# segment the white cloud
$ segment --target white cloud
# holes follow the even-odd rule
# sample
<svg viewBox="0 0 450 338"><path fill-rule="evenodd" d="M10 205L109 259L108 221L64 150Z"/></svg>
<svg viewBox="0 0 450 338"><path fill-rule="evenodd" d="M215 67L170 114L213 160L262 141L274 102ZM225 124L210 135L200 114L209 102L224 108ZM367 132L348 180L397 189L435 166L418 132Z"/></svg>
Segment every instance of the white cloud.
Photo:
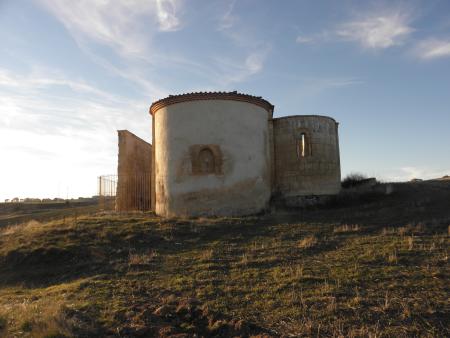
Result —
<svg viewBox="0 0 450 338"><path fill-rule="evenodd" d="M261 46L250 52L243 57L239 59L235 57L231 58L223 57L218 57L214 59L215 69L216 74L213 76L217 79L217 83L222 87L228 87L233 84L245 81L249 78L259 73L263 70L265 61L271 49L267 44L266 46Z"/></svg>
<svg viewBox="0 0 450 338"><path fill-rule="evenodd" d="M153 0L149 1L131 0L82 0L78 1L64 0L40 0L62 23L68 30L82 51L89 56L91 60L111 73L135 84L143 95L152 100L167 95L168 91L157 79L158 74L166 68L171 69L177 68L206 82L204 86L221 86L242 81L262 70L267 51L253 36L249 36L234 27L239 18L233 14L235 1L228 2L225 8L220 8L226 12L219 18L219 30L226 36L242 51L246 54L236 66L235 56L222 55L219 57L211 55L208 62L190 59L176 51L175 47L161 52L157 45L152 45L152 39L160 32L174 31L182 27L180 16L183 8L181 0ZM95 48L95 42L110 46L121 58L121 63L115 63L113 58L102 56ZM199 88L199 83L193 83L194 87ZM234 48L229 51L234 54Z"/></svg>
<svg viewBox="0 0 450 338"><path fill-rule="evenodd" d="M255 74L259 72L263 69L263 65L266 55L266 53L260 53L256 52L249 55L248 55L245 61L245 66L248 71L249 75L251 75Z"/></svg>
<svg viewBox="0 0 450 338"><path fill-rule="evenodd" d="M0 165L0 199L18 196L55 197L59 191L60 197L64 197L69 189L69 196L93 195L96 188L95 177L100 174L116 172L116 129L129 129L148 140L150 135L150 119L148 115L148 102L129 100L117 95L113 95L81 80L70 79L63 74L47 69L35 69L29 73L20 75L0 68L0 104L2 111L0 118L0 152L8 165ZM11 177L21 178L11 181Z"/></svg>
<svg viewBox="0 0 450 338"><path fill-rule="evenodd" d="M402 167L391 171L386 173L382 178L383 180L395 182L398 181L408 181L414 179L434 179L443 177L445 175L450 175L450 168L445 169L439 168L421 167L405 166L407 167Z"/></svg>
<svg viewBox="0 0 450 338"><path fill-rule="evenodd" d="M228 7L224 14L220 17L218 26L218 30L221 31L226 30L232 28L235 24L237 20L237 16L233 15L232 12L233 12L236 1L237 0L234 0L229 2Z"/></svg>
<svg viewBox="0 0 450 338"><path fill-rule="evenodd" d="M57 17L79 43L86 37L114 48L122 55L132 57L141 57L148 56L152 36L158 31L174 31L181 28L181 21L178 15L182 4L181 0L154 0L150 1L132 0L80 0L76 1L68 0L41 0L45 7Z"/></svg>
<svg viewBox="0 0 450 338"><path fill-rule="evenodd" d="M175 31L181 28L181 24L180 20L177 16L180 4L178 0L156 0L157 6L157 13L159 24L160 30L165 31Z"/></svg>
<svg viewBox="0 0 450 338"><path fill-rule="evenodd" d="M217 30L235 46L231 50L233 55L231 57L224 55L211 58L213 61L210 72L218 85L225 88L233 84L245 81L252 76L257 74L263 71L265 62L271 49L271 44L259 37L255 31L241 19L237 14L233 14L237 1L233 0L225 2L226 7L220 6L221 14L218 20ZM234 55L236 50L239 50L239 56Z"/></svg>
<svg viewBox="0 0 450 338"><path fill-rule="evenodd" d="M36 68L29 74L25 76L10 72L6 69L0 68L0 87L20 89L25 92L36 94L41 89L52 86L65 86L76 92L88 94L95 97L95 96L114 101L116 96L92 86L81 80L77 81L70 79L68 79L58 72L50 69Z"/></svg>
<svg viewBox="0 0 450 338"><path fill-rule="evenodd" d="M296 42L301 44L313 42L314 39L312 37L308 37L299 35L298 37L297 35Z"/></svg>
<svg viewBox="0 0 450 338"><path fill-rule="evenodd" d="M171 61L171 56L166 53L162 55L156 46L152 46L152 40L157 33L179 30L182 25L179 14L182 8L182 0L152 0L148 1L134 0L81 0L77 1L65 0L40 0L43 5L64 25L79 47L94 63L106 69L109 73L119 77L134 85L140 94L148 99L148 104L155 99L166 96L168 92L161 83L157 83L152 73L156 67ZM119 59L110 54L105 57L95 48L98 43L108 46L118 55Z"/></svg>
<svg viewBox="0 0 450 338"><path fill-rule="evenodd" d="M352 21L341 24L335 33L341 38L345 40L358 42L363 47L369 49L383 49L402 44L414 30L410 25L411 19L410 15L401 11L393 11L388 14L383 14L377 13L363 16L363 17Z"/></svg>
<svg viewBox="0 0 450 338"><path fill-rule="evenodd" d="M419 58L427 60L445 57L450 57L450 40L440 40L432 38L419 42L414 50L415 53Z"/></svg>

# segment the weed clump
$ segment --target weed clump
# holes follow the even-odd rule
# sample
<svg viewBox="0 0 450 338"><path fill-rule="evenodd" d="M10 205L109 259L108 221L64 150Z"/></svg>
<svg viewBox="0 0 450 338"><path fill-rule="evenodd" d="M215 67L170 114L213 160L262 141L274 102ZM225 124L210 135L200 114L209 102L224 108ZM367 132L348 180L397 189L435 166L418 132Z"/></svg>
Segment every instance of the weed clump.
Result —
<svg viewBox="0 0 450 338"><path fill-rule="evenodd" d="M367 176L363 174L359 173L350 173L344 178L341 184L342 187L345 188L350 188L356 186L360 184L365 180L367 179Z"/></svg>
<svg viewBox="0 0 450 338"><path fill-rule="evenodd" d="M150 264L158 255L158 254L156 250L148 250L147 252L141 253L130 252L129 254L128 263L130 267L133 266L144 266Z"/></svg>
<svg viewBox="0 0 450 338"><path fill-rule="evenodd" d="M138 315L133 317L129 322L116 329L120 336L132 336L130 337L141 336L177 337L196 336L218 337L251 336L258 335L267 337L271 336L268 331L250 322L237 318L232 318L211 310L208 306L204 305L197 299L192 298L177 300L177 297L171 297L171 299L151 312L147 309L137 310Z"/></svg>
<svg viewBox="0 0 450 338"><path fill-rule="evenodd" d="M313 247L317 245L318 243L318 239L313 235L309 235L298 242L298 247L304 249L308 249Z"/></svg>

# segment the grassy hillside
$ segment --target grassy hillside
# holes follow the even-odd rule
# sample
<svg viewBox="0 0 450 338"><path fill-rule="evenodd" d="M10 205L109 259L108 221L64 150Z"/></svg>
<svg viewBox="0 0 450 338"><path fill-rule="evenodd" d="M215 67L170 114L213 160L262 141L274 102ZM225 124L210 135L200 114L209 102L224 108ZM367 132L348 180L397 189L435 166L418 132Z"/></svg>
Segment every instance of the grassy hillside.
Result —
<svg viewBox="0 0 450 338"><path fill-rule="evenodd" d="M91 200L87 201L78 201L56 202L30 203L26 202L14 203L0 203L0 228L6 226L25 222L31 220L48 221L46 220L59 219L65 217L67 217L93 213L97 211L99 202L95 200Z"/></svg>
<svg viewBox="0 0 450 338"><path fill-rule="evenodd" d="M449 268L450 182L423 182L412 184L396 184L394 194L339 198L326 207L276 212L256 217L204 219L161 219L150 214L128 215L101 214L43 222L33 221L0 229L0 336L46 337L139 337L162 336L190 337L195 333L205 336L396 336L449 336L448 319L450 315L449 291Z"/></svg>

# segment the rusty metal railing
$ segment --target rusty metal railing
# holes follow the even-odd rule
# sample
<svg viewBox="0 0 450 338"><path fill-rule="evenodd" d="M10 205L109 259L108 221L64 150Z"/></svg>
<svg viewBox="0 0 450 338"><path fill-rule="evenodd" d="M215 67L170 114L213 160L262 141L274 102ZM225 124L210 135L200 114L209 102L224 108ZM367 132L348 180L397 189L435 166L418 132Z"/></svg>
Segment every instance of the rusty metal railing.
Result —
<svg viewBox="0 0 450 338"><path fill-rule="evenodd" d="M112 210L124 212L137 211L151 211L151 177L150 173L141 173L143 174L110 175L100 176L98 179L99 195L99 206L100 210Z"/></svg>

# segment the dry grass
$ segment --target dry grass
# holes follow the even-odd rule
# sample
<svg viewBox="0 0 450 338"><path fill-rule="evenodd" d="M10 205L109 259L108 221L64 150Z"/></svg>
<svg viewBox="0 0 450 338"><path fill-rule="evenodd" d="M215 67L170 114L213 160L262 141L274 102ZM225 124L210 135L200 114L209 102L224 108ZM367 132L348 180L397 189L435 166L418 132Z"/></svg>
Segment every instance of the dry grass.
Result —
<svg viewBox="0 0 450 338"><path fill-rule="evenodd" d="M387 262L394 264L396 264L398 261L397 250L393 249L395 250L392 250L392 251L388 253L387 258Z"/></svg>
<svg viewBox="0 0 450 338"><path fill-rule="evenodd" d="M75 223L71 220L24 224L15 228L0 231L0 330L8 329L6 337L27 337L58 333L69 336L137 336L143 326L160 325L174 326L176 333L192 334L197 328L190 322L180 321L174 324L167 319L150 320L155 309L185 297L198 299L206 308L228 316L262 325L276 336L332 336L359 337L450 336L446 320L450 313L447 281L450 270L448 258L450 244L448 199L440 198L420 203L428 207L418 207L409 202L409 193L399 197L394 194L384 200L336 208L304 210L300 213L272 214L263 217L166 220L149 215L110 215L79 217ZM218 330L222 322L215 320L209 327Z"/></svg>
<svg viewBox="0 0 450 338"><path fill-rule="evenodd" d="M40 222L35 220L30 220L30 221L20 224L8 226L1 228L0 229L0 233L3 235L13 235L17 233L26 233L33 234L37 232L42 230L43 226L47 226L51 223L46 223L48 224L44 225Z"/></svg>
<svg viewBox="0 0 450 338"><path fill-rule="evenodd" d="M244 265L245 267L249 262L249 254L247 253L243 253L241 257L240 264Z"/></svg>
<svg viewBox="0 0 450 338"><path fill-rule="evenodd" d="M0 331L6 336L17 336L15 335L37 338L58 336L59 337L70 337L74 336L72 319L67 318L65 313L66 305L65 301L60 300L50 297L46 299L35 300L34 298L26 298L20 303L14 302L0 307L0 313L7 313L7 317L0 316L4 320L0 320Z"/></svg>
<svg viewBox="0 0 450 338"><path fill-rule="evenodd" d="M361 229L360 228L358 224L351 224L353 225L346 224L342 224L344 225L334 227L333 232L336 233L344 233L353 232L357 232Z"/></svg>
<svg viewBox="0 0 450 338"><path fill-rule="evenodd" d="M404 236L408 234L418 234L423 232L425 227L424 226L422 223L419 223L414 225L412 224L407 224L406 226L397 228L397 231L400 236Z"/></svg>
<svg viewBox="0 0 450 338"><path fill-rule="evenodd" d="M383 227L381 233L383 236L387 236L396 234L397 232L398 231L394 228L388 227Z"/></svg>
<svg viewBox="0 0 450 338"><path fill-rule="evenodd" d="M212 249L207 249L203 251L202 252L200 258L201 259L207 261L212 260L214 257L214 249L210 248Z"/></svg>
<svg viewBox="0 0 450 338"><path fill-rule="evenodd" d="M278 333L295 335L354 336L369 334L397 335L401 332L412 334L431 332L444 334L437 324L440 317L428 317L443 306L443 290L435 281L442 281L440 270L448 251L447 225L444 234L429 235L425 232L408 235L400 234L397 227L387 227L389 234L380 235L379 230L369 234L354 226L343 227L301 222L277 222L272 219L262 219L264 225L258 226L253 221L236 223L232 220L213 221L194 227L186 220L176 226L162 222L157 218L136 217L132 219L107 216L98 218L81 218L77 227L55 223L43 225L37 233L32 226L23 226L20 231L4 235L3 239L10 240L7 251L25 239L35 238L26 249L33 253L33 245L47 246L46 241L62 244L61 250L74 250L72 246L89 247L94 256L89 256L103 261L92 276L80 282L77 276L72 284L58 282L42 289L29 289L24 297L21 287L0 291L0 308L8 319L9 332L15 335L41 336L57 332L70 336L77 332L109 332L110 328L127 327L135 307L146 299L159 299L159 292L198 298L215 310L263 324ZM388 330L384 325L390 321L407 322L426 314L432 329L414 325L407 329L402 324ZM69 305L79 313L89 313L89 318L97 318L102 324L94 329L66 310ZM403 292L407 289L415 289L414 301L404 297ZM396 281L395 284L385 284L377 276ZM370 324L375 315L379 324ZM93 264L88 259L86 267ZM430 291L434 298L430 300Z"/></svg>
<svg viewBox="0 0 450 338"><path fill-rule="evenodd" d="M302 239L298 242L297 247L304 249L308 249L313 247L317 245L318 243L318 239L313 235L308 235L308 236Z"/></svg>
<svg viewBox="0 0 450 338"><path fill-rule="evenodd" d="M128 260L129 266L133 266L144 265L150 264L158 255L158 253L154 250L148 250L147 252L141 253L134 253L130 252Z"/></svg>
<svg viewBox="0 0 450 338"><path fill-rule="evenodd" d="M410 236L406 237L406 243L409 251L412 251L414 248L414 238L413 236Z"/></svg>
<svg viewBox="0 0 450 338"><path fill-rule="evenodd" d="M303 264L298 264L294 266L291 266L290 268L291 274L294 279L298 279L303 278L305 269Z"/></svg>

